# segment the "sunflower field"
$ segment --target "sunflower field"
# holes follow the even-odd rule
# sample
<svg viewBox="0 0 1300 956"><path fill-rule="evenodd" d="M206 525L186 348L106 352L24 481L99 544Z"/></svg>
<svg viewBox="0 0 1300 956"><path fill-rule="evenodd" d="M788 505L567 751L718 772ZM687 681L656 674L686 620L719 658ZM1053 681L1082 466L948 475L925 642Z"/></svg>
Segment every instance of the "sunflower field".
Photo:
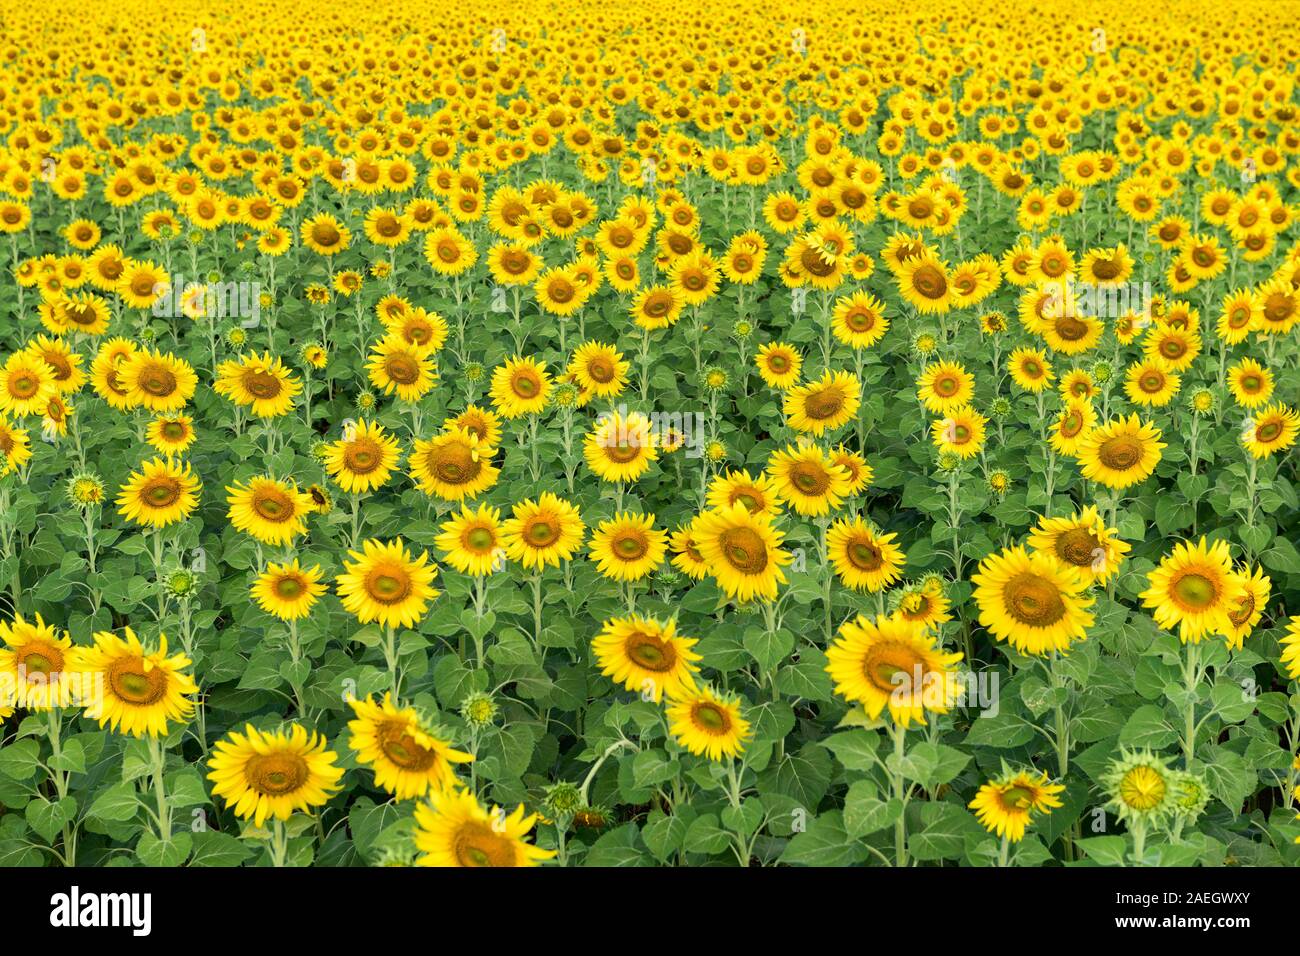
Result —
<svg viewBox="0 0 1300 956"><path fill-rule="evenodd" d="M1268 866L1300 863L1300 487L1295 446L1300 429L1300 4L1285 0L1059 4L933 0L869 9L841 0L738 6L717 0L429 0L113 0L0 6L0 866Z"/></svg>

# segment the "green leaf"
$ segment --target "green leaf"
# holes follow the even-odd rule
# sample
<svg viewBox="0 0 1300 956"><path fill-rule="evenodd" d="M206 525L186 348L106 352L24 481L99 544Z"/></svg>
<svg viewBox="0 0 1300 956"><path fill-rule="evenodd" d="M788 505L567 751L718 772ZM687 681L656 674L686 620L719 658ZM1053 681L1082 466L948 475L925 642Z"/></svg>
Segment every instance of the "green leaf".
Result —
<svg viewBox="0 0 1300 956"><path fill-rule="evenodd" d="M863 862L868 857L868 852L862 843L850 836L846 829L842 814L838 811L829 811L810 820L807 831L795 834L781 855L780 862L791 865L814 866L849 866Z"/></svg>
<svg viewBox="0 0 1300 956"><path fill-rule="evenodd" d="M1178 740L1178 734L1165 718L1162 707L1154 705L1143 705L1132 713L1120 733L1120 743L1126 747L1159 749Z"/></svg>
<svg viewBox="0 0 1300 956"><path fill-rule="evenodd" d="M123 782L115 785L102 792L90 805L88 815L97 819L108 822L126 822L135 818L140 806L140 801L133 783Z"/></svg>
<svg viewBox="0 0 1300 956"><path fill-rule="evenodd" d="M1126 838L1118 836L1097 836L1079 839L1076 845L1080 847L1089 859L1102 866L1125 866L1128 844Z"/></svg>

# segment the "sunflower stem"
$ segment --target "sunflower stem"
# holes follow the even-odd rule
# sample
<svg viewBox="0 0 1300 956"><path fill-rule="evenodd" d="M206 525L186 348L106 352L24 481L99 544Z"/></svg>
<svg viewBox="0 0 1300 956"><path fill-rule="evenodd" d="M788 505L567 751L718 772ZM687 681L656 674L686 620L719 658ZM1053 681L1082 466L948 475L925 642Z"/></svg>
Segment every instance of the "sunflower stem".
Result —
<svg viewBox="0 0 1300 956"><path fill-rule="evenodd" d="M1199 643L1189 642L1186 646L1186 659L1184 669L1184 675L1186 696L1185 707L1185 728L1183 742L1184 765L1186 771L1191 772L1193 768L1196 727L1195 716L1197 689L1201 676L1201 656Z"/></svg>
<svg viewBox="0 0 1300 956"><path fill-rule="evenodd" d="M149 746L151 758L152 783L157 809L157 819L159 830L159 839L164 843L170 843L172 838L171 825L171 815L166 793L164 777L166 755L160 738L149 736Z"/></svg>
<svg viewBox="0 0 1300 956"><path fill-rule="evenodd" d="M895 721L892 728L894 747L894 766L892 772L893 796L898 800L901 806L898 818L895 822L895 867L906 867L908 863L906 841L906 821L905 816L907 783L903 772L906 728Z"/></svg>

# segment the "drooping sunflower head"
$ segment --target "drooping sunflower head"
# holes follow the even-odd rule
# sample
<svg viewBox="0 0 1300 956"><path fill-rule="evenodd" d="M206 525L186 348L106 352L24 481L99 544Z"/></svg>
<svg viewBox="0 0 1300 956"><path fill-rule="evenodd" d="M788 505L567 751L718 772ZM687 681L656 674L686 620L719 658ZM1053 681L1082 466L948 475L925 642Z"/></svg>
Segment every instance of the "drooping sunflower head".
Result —
<svg viewBox="0 0 1300 956"><path fill-rule="evenodd" d="M526 815L522 803L511 815L494 806L490 808L482 806L467 788L430 793L428 801L416 805L414 843L421 855L416 861L419 866L444 867L531 867L555 856L555 851L545 850L528 843L525 838L537 820L536 814Z"/></svg>
<svg viewBox="0 0 1300 956"><path fill-rule="evenodd" d="M370 699L350 701L355 717L348 725L351 734L348 745L356 752L358 762L373 767L377 785L402 800L424 796L431 789L441 791L455 788L459 784L454 765L472 762L472 755L452 748L450 742L413 707L400 707L394 702L390 693L386 693L382 701L377 703Z"/></svg>

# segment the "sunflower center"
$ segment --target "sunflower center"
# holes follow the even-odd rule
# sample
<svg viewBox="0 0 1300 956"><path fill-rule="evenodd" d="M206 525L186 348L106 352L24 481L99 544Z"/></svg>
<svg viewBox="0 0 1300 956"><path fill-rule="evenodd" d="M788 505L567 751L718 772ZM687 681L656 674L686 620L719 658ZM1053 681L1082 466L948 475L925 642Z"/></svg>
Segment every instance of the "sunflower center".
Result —
<svg viewBox="0 0 1300 956"><path fill-rule="evenodd" d="M819 497L826 492L830 484L830 476L825 470L815 465L807 463L801 463L794 466L790 469L789 476L791 482L802 494L812 497Z"/></svg>
<svg viewBox="0 0 1300 956"><path fill-rule="evenodd" d="M871 541L864 539L860 539L850 543L845 551L850 563L856 568L863 571L876 571L883 565L883 556L881 550Z"/></svg>
<svg viewBox="0 0 1300 956"><path fill-rule="evenodd" d="M181 488L178 482L168 477L162 477L153 481L144 487L140 494L141 499L151 507L160 509L168 507L176 503L181 495Z"/></svg>
<svg viewBox="0 0 1300 956"><path fill-rule="evenodd" d="M22 650L17 654L19 667L30 680L31 675L41 675L42 679L61 672L65 661L62 653L56 646L43 644L37 647Z"/></svg>
<svg viewBox="0 0 1300 956"><path fill-rule="evenodd" d="M648 550L648 542L644 536L635 532L627 532L613 541L613 550L620 559L627 561L633 561L638 560L645 556Z"/></svg>
<svg viewBox="0 0 1300 956"><path fill-rule="evenodd" d="M613 365L606 357L595 357L588 362L587 371L590 378L599 384L607 384L615 379L615 370Z"/></svg>
<svg viewBox="0 0 1300 956"><path fill-rule="evenodd" d="M349 470L357 474L366 474L374 471L381 465L382 455L379 445L370 438L358 438L349 443L345 451L344 458Z"/></svg>
<svg viewBox="0 0 1300 956"><path fill-rule="evenodd" d="M1193 571L1184 574L1173 584L1173 593L1183 605L1195 609L1203 609L1212 605L1218 597L1218 589L1214 582L1205 575Z"/></svg>
<svg viewBox="0 0 1300 956"><path fill-rule="evenodd" d="M468 532L463 539L466 546L471 550L480 554L487 553L495 544L495 537L489 529L482 527L475 527Z"/></svg>
<svg viewBox="0 0 1300 956"><path fill-rule="evenodd" d="M1100 461L1108 468L1118 471L1126 471L1136 466L1142 460L1143 450L1141 443L1132 436L1122 435L1105 440L1099 447L1097 453Z"/></svg>
<svg viewBox="0 0 1300 956"><path fill-rule="evenodd" d="M1049 627L1063 618L1067 611L1060 592L1054 582L1031 572L1025 572L1011 579L1005 586L1004 595L1007 611L1018 621L1032 627Z"/></svg>
<svg viewBox="0 0 1300 956"><path fill-rule="evenodd" d="M640 457L641 449L639 442L631 442L623 438L619 442L607 445L604 450L607 457L618 464L625 464L635 461Z"/></svg>
<svg viewBox="0 0 1300 956"><path fill-rule="evenodd" d="M278 523L290 520L294 515L293 503L288 496L277 488L264 488L255 495L252 502L252 507L259 517L269 522Z"/></svg>
<svg viewBox="0 0 1300 956"><path fill-rule="evenodd" d="M677 653L671 642L661 640L653 635L638 632L631 635L625 643L625 652L627 656L645 670L657 672L671 671L677 662Z"/></svg>
<svg viewBox="0 0 1300 956"><path fill-rule="evenodd" d="M692 721L698 729L706 733L717 736L726 734L731 728L731 719L724 709L710 702L696 703L692 713Z"/></svg>
<svg viewBox="0 0 1300 956"><path fill-rule="evenodd" d="M540 381L532 374L525 372L516 372L511 381L511 387L515 394L526 399L531 399L537 395L541 387Z"/></svg>
<svg viewBox="0 0 1300 956"><path fill-rule="evenodd" d="M171 395L176 389L178 384L175 376L168 368L156 367L148 367L141 372L138 378L139 387L147 393L156 397L165 397Z"/></svg>
<svg viewBox="0 0 1300 956"><path fill-rule="evenodd" d="M1098 538L1091 532L1083 528L1074 528L1059 535L1055 542L1055 551L1060 558L1067 563L1079 567L1090 567L1094 559L1094 553L1100 545Z"/></svg>
<svg viewBox="0 0 1300 956"><path fill-rule="evenodd" d="M167 686L167 678L165 672L156 666L146 669L143 660L137 657L116 661L110 668L107 678L113 693L121 700L136 706L149 706L162 698Z"/></svg>
<svg viewBox="0 0 1300 956"><path fill-rule="evenodd" d="M947 280L940 269L931 265L921 265L912 275L912 285L915 291L925 298L932 299L942 299L947 291Z"/></svg>
<svg viewBox="0 0 1300 956"><path fill-rule="evenodd" d="M246 373L243 377L243 388L256 399L264 400L276 398L281 393L281 382L277 377L264 370L257 370Z"/></svg>
<svg viewBox="0 0 1300 956"><path fill-rule="evenodd" d="M314 225L311 231L311 236L315 243L323 247L329 247L338 244L341 238L339 230L329 223L319 223Z"/></svg>
<svg viewBox="0 0 1300 956"><path fill-rule="evenodd" d="M39 391L39 379L34 375L27 372L20 372L10 379L9 386L10 393L17 398L22 400L29 399Z"/></svg>
<svg viewBox="0 0 1300 956"><path fill-rule="evenodd" d="M274 585L274 591L277 596L286 600L294 600L301 596L305 590L303 582L295 576L287 576L277 579Z"/></svg>
<svg viewBox="0 0 1300 956"><path fill-rule="evenodd" d="M1276 421L1269 421L1259 426L1256 430L1255 437L1256 441L1265 443L1275 441L1282 432L1282 425Z"/></svg>
<svg viewBox="0 0 1300 956"><path fill-rule="evenodd" d="M451 443L440 447L431 449L428 456L429 469L443 482L454 485L464 484L474 479L479 474L481 467L472 450L464 443Z"/></svg>
<svg viewBox="0 0 1300 956"><path fill-rule="evenodd" d="M262 795L275 796L290 794L302 787L308 780L309 768L305 759L298 754L283 752L273 752L268 754L256 754L249 758L245 766L245 775L249 787Z"/></svg>
<svg viewBox="0 0 1300 956"><path fill-rule="evenodd" d="M391 355L386 358L384 369L388 377L399 385L409 385L418 381L420 376L420 367L417 361L407 355Z"/></svg>
<svg viewBox="0 0 1300 956"><path fill-rule="evenodd" d="M831 418L840 412L845 404L845 395L838 389L832 388L810 393L804 398L804 412L807 417L816 420L823 420Z"/></svg>
<svg viewBox="0 0 1300 956"><path fill-rule="evenodd" d="M469 822L461 825L456 832L453 842L455 856L462 866L478 868L483 867L513 867L516 861L515 851L512 844L481 823Z"/></svg>
<svg viewBox="0 0 1300 956"><path fill-rule="evenodd" d="M765 570L768 564L768 557L766 545L760 534L751 528L741 527L729 529L720 535L720 543L724 557L735 569L745 574L758 574Z"/></svg>
<svg viewBox="0 0 1300 956"><path fill-rule="evenodd" d="M385 566L376 569L369 574L366 580L366 590L369 597L378 603L389 605L399 603L411 593L411 579L404 569L393 566Z"/></svg>
<svg viewBox="0 0 1300 956"><path fill-rule="evenodd" d="M379 729L377 736L380 748L388 759L402 769L413 772L427 771L434 763L437 757L436 752L420 745L412 738L409 725L403 721L384 723Z"/></svg>
<svg viewBox="0 0 1300 956"><path fill-rule="evenodd" d="M551 546L560 538L561 530L558 522L546 517L537 517L530 520L525 533L526 538L530 545L536 548L543 548Z"/></svg>

